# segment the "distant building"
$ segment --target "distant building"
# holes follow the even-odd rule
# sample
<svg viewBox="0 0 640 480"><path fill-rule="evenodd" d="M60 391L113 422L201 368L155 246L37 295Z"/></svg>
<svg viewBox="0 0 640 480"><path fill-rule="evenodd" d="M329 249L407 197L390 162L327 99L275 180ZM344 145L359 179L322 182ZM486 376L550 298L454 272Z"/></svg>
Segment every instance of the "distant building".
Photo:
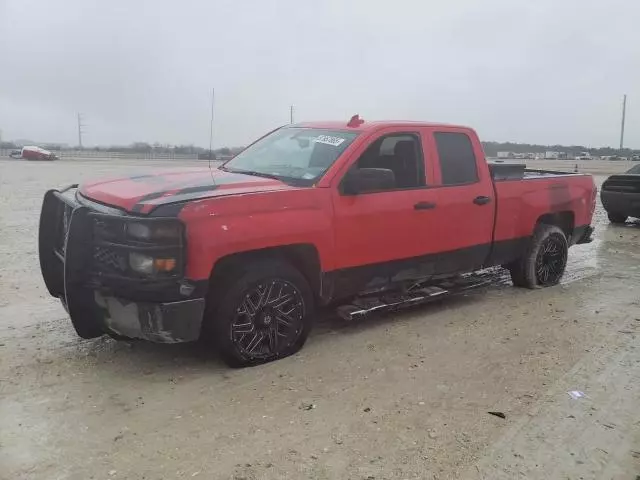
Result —
<svg viewBox="0 0 640 480"><path fill-rule="evenodd" d="M577 160L592 160L592 156L591 156L590 152L581 152L574 158Z"/></svg>

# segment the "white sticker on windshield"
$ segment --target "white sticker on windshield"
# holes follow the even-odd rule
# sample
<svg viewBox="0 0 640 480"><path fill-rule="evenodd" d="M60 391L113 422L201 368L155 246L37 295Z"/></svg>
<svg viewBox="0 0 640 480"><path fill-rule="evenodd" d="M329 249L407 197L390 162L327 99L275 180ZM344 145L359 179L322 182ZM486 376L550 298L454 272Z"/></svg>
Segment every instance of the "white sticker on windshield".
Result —
<svg viewBox="0 0 640 480"><path fill-rule="evenodd" d="M343 138L331 136L323 135L319 135L313 142L326 144L334 146L338 146L346 140Z"/></svg>

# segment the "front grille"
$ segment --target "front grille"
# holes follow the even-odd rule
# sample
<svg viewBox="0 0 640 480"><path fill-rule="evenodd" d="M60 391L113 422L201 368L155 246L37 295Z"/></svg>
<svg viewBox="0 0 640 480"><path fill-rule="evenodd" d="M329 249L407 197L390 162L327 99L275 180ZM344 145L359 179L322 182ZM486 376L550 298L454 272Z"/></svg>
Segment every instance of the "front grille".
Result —
<svg viewBox="0 0 640 480"><path fill-rule="evenodd" d="M61 261L63 270L69 262L74 264L74 272L88 281L99 280L100 284L107 285L113 280L117 282L124 280L140 281L165 280L181 277L183 270L183 236L173 239L136 240L127 234L128 222L145 223L151 225L155 222L166 224L177 224L183 228L178 220L164 219L143 219L122 214L116 215L97 212L85 205L77 205L70 194L63 195L56 191L51 195L57 197L56 203L49 202L50 208L46 213L51 225L48 230L49 251L55 251L56 264ZM175 258L178 264L175 270L167 274L145 275L134 271L129 264L129 256L131 252L138 252L143 255L162 258ZM61 291L61 287L53 285L56 293Z"/></svg>
<svg viewBox="0 0 640 480"><path fill-rule="evenodd" d="M127 273L128 269L128 264L126 256L115 249L101 246L94 246L92 255L93 269L98 272L116 274L121 275Z"/></svg>
<svg viewBox="0 0 640 480"><path fill-rule="evenodd" d="M120 218L114 219L109 219L106 217L93 217L93 231L94 237L113 242L121 242L125 241L124 234L124 223Z"/></svg>

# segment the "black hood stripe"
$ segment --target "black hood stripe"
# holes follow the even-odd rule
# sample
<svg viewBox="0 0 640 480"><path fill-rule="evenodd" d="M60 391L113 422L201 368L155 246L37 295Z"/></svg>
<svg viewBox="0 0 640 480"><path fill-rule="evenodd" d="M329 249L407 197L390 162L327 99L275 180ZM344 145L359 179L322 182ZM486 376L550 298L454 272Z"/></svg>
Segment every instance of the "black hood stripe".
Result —
<svg viewBox="0 0 640 480"><path fill-rule="evenodd" d="M217 189L220 185L215 185L209 184L211 185L207 185L188 187L184 188L176 192L176 195L184 194L189 193L194 193L210 191Z"/></svg>
<svg viewBox="0 0 640 480"><path fill-rule="evenodd" d="M134 206L132 207L131 211L135 213L140 213L144 207L144 202L162 197L163 196L173 190L165 190L163 191L155 192L142 196Z"/></svg>
<svg viewBox="0 0 640 480"><path fill-rule="evenodd" d="M152 193L140 198L136 204L132 207L132 212L141 213L148 201L155 200L163 197L169 193L173 193L167 197L173 199L177 197L181 198L186 195L195 194L199 194L212 191L218 188L218 185L212 185L208 185L189 187L176 191L175 189ZM178 200L172 200L173 201L180 201Z"/></svg>
<svg viewBox="0 0 640 480"><path fill-rule="evenodd" d="M170 217L177 218L187 202L173 203L162 205L152 210L149 215L153 217Z"/></svg>
<svg viewBox="0 0 640 480"><path fill-rule="evenodd" d="M229 173L221 177L215 178L215 183L211 180L204 184L185 186L195 182L177 182L172 185L167 185L164 190L150 193L139 198L136 204L132 207L131 211L135 213L141 213L145 206L146 202L160 198L170 194L168 202L179 202L191 199L198 198L204 192L210 192L220 187L218 186L238 183L257 182L263 181L266 179L235 173Z"/></svg>

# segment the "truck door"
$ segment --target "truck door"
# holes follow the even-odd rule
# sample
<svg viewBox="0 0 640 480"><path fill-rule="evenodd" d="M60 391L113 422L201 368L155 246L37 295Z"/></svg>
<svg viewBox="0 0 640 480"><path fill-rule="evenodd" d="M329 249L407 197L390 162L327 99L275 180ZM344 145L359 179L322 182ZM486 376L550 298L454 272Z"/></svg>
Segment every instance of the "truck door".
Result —
<svg viewBox="0 0 640 480"><path fill-rule="evenodd" d="M496 201L491 177L477 137L466 129L450 128L442 128L430 132L425 137L430 158L437 159L434 163L434 182L432 186L437 206L433 211L430 228L430 234L439 245L440 254L437 263L437 273L447 273L472 271L481 267L490 253L493 233Z"/></svg>
<svg viewBox="0 0 640 480"><path fill-rule="evenodd" d="M375 277L389 277L403 269L416 267L419 258L429 251L429 247L425 242L425 234L429 231L435 204L435 192L431 192L427 186L426 166L420 131L392 131L388 129L371 138L359 151L354 154L348 172L337 180L338 184L333 189L334 219L336 254L336 266L342 279L353 279L351 287ZM393 172L394 184L380 190L351 194L344 192L343 186L346 176L354 169L383 169ZM349 281L344 281L341 286L349 288Z"/></svg>

